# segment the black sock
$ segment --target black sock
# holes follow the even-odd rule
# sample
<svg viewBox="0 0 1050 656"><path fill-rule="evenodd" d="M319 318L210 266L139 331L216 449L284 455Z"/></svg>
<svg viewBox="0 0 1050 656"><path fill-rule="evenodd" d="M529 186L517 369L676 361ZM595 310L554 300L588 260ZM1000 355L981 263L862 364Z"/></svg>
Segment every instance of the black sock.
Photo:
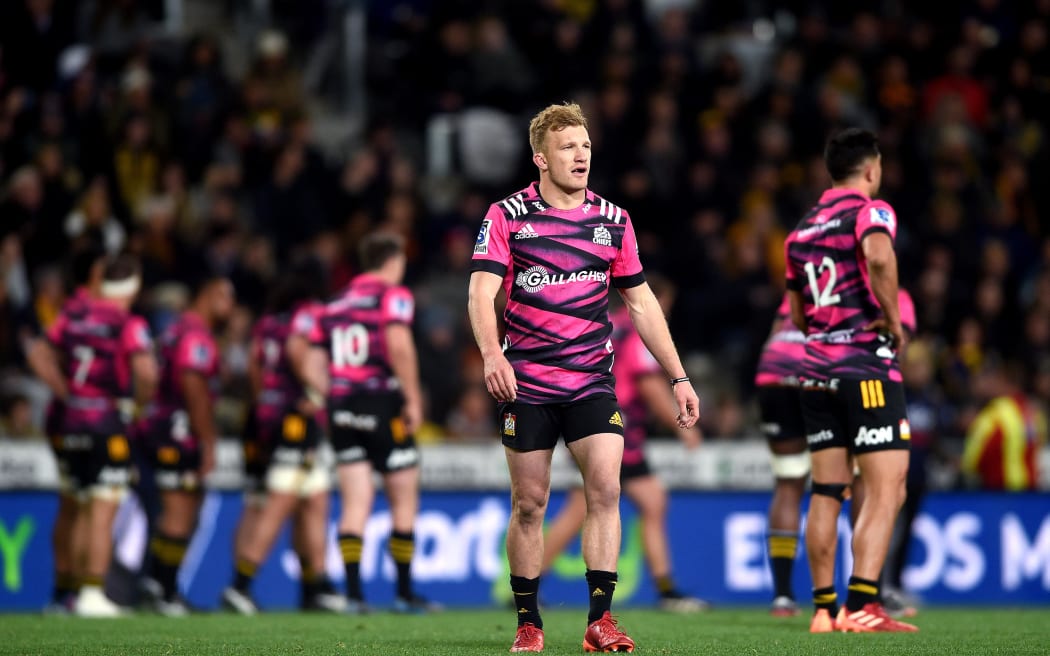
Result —
<svg viewBox="0 0 1050 656"><path fill-rule="evenodd" d="M605 612L610 610L615 585L618 578L616 573L599 570L588 570L585 575L589 590L590 608L588 616L588 624L595 622L603 616Z"/></svg>
<svg viewBox="0 0 1050 656"><path fill-rule="evenodd" d="M360 577L360 565L363 544L361 536L352 534L340 534L338 540L346 572L346 591L349 598L357 600L363 600Z"/></svg>
<svg viewBox="0 0 1050 656"><path fill-rule="evenodd" d="M52 593L52 602L58 604L63 604L76 590L76 581L74 576L70 573L56 572L55 577L55 581Z"/></svg>
<svg viewBox="0 0 1050 656"><path fill-rule="evenodd" d="M177 594L177 574L187 550L189 539L172 537L158 532L151 541L150 546L154 561L154 570L155 578L162 587L165 600L173 600Z"/></svg>
<svg viewBox="0 0 1050 656"><path fill-rule="evenodd" d="M315 571L309 567L305 567L301 573L301 585L302 599L305 601L312 599L322 592L323 585L323 577L321 573Z"/></svg>
<svg viewBox="0 0 1050 656"><path fill-rule="evenodd" d="M851 576L848 585L848 593L846 603L846 607L848 611L853 612L862 609L865 604L876 602L879 598L879 585L877 581L873 581Z"/></svg>
<svg viewBox="0 0 1050 656"><path fill-rule="evenodd" d="M401 598L408 600L412 599L413 595L411 575L411 564L414 553L414 532L399 532L395 531L391 533L388 545L397 569L397 595Z"/></svg>
<svg viewBox="0 0 1050 656"><path fill-rule="evenodd" d="M517 625L521 626L526 623L530 623L537 627L542 629L543 625L538 606L539 577L531 579L510 575L510 582L517 611Z"/></svg>
<svg viewBox="0 0 1050 656"><path fill-rule="evenodd" d="M233 586L235 589L243 593L249 593L253 581L258 569L258 565L244 558L238 558L235 567L235 576Z"/></svg>
<svg viewBox="0 0 1050 656"><path fill-rule="evenodd" d="M661 597L667 597L675 593L676 589L674 583L673 578L669 575L659 576L655 577L655 582L658 592Z"/></svg>
<svg viewBox="0 0 1050 656"><path fill-rule="evenodd" d="M838 612L837 593L833 586L823 588L813 589L813 603L817 610L824 609L834 618Z"/></svg>
<svg viewBox="0 0 1050 656"><path fill-rule="evenodd" d="M774 587L774 596L778 597L785 596L793 599L792 584L792 572L799 539L796 533L785 531L770 530L767 539L767 551L772 572Z"/></svg>

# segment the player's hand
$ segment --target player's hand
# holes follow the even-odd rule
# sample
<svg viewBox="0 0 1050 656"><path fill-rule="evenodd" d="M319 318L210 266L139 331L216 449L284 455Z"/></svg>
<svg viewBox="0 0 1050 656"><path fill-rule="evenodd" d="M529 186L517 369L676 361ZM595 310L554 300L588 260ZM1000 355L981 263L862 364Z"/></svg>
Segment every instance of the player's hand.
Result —
<svg viewBox="0 0 1050 656"><path fill-rule="evenodd" d="M516 398L517 385L515 371L504 354L500 353L484 360L484 376L487 390L498 402L513 402Z"/></svg>
<svg viewBox="0 0 1050 656"><path fill-rule="evenodd" d="M676 431L678 439L682 442L686 449L691 450L695 449L700 446L703 440L703 434L698 425L688 428L678 428Z"/></svg>
<svg viewBox="0 0 1050 656"><path fill-rule="evenodd" d="M883 317L871 322L864 327L864 330L869 330L889 335L893 341L892 345L895 350L900 351L904 348L906 341L906 335L900 322L892 325Z"/></svg>
<svg viewBox="0 0 1050 656"><path fill-rule="evenodd" d="M207 443L201 445L200 462L199 474L202 482L215 468L216 461L215 450L216 448L213 442Z"/></svg>
<svg viewBox="0 0 1050 656"><path fill-rule="evenodd" d="M318 405L308 398L303 398L299 399L296 405L296 410L305 417L314 417L319 412L324 409L324 405Z"/></svg>
<svg viewBox="0 0 1050 656"><path fill-rule="evenodd" d="M679 428L685 429L692 428L697 422L700 416L699 399L691 383L686 381L676 384L673 388L673 394L678 407L679 412L676 420Z"/></svg>
<svg viewBox="0 0 1050 656"><path fill-rule="evenodd" d="M406 434L411 435L415 433L422 424L423 420L422 402L418 399L406 400L403 406L401 416Z"/></svg>

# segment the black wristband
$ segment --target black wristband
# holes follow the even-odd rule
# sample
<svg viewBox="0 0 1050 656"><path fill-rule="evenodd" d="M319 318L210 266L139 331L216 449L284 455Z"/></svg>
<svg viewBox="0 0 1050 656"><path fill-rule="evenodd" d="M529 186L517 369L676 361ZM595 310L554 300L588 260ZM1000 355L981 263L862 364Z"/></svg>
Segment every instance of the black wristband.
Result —
<svg viewBox="0 0 1050 656"><path fill-rule="evenodd" d="M682 377L670 379L670 384L673 389L676 384L684 382L690 382L690 379L687 375Z"/></svg>

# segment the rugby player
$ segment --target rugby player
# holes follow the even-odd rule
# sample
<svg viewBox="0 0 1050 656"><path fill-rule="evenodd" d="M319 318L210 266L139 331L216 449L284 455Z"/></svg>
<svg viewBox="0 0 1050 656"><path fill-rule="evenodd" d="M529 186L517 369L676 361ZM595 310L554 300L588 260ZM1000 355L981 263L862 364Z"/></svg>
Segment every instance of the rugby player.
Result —
<svg viewBox="0 0 1050 656"><path fill-rule="evenodd" d="M498 417L511 480L512 510L506 537L512 588L517 604L518 629L511 651L542 651L544 641L537 597L543 558L543 522L549 495L551 457L559 436L563 437L582 474L587 507L582 539L590 606L583 644L585 651L633 651L634 643L610 615L621 538L619 474L624 447L624 420L614 390L612 328L608 313L609 285L618 289L645 344L670 377L681 429L693 427L699 416L699 402L677 354L658 302L646 282L629 213L586 188L592 155L586 120L578 104L550 105L531 119L529 137L540 180L490 206L477 237L469 287L468 312L483 360L486 386L498 403ZM506 294L506 336L500 340L495 301L501 288Z"/></svg>
<svg viewBox="0 0 1050 656"><path fill-rule="evenodd" d="M147 323L129 312L140 285L139 265L132 256L121 256L106 263L98 298L83 293L77 302L67 304L55 323L47 331L53 350L34 366L38 376L47 383L60 403L62 496L77 502L77 516L72 522L84 526L85 539L68 552L76 571L80 565L80 587L72 610L78 615L92 617L118 617L123 610L104 594L104 581L111 561L113 520L130 483L131 463L126 422L121 410L121 401L133 392L137 402L144 402L153 394L158 376Z"/></svg>
<svg viewBox="0 0 1050 656"><path fill-rule="evenodd" d="M905 340L898 302L897 262L894 247L898 219L889 204L872 198L881 183L881 159L875 134L853 127L834 135L827 144L824 158L833 184L786 239L787 277L793 323L807 334L805 372L813 378L804 382L801 399L812 465L812 494L806 527L806 543L813 583L816 609L811 625L812 632L912 632L917 627L890 618L879 599L879 578L896 517L903 503L910 434L897 355ZM854 562L845 606L839 609L834 584L834 570L838 515L852 483L854 459L865 482L866 500L857 519L852 543Z"/></svg>
<svg viewBox="0 0 1050 656"><path fill-rule="evenodd" d="M359 255L364 272L352 279L344 291L318 311L301 311L295 317L287 351L310 398L327 399L328 420L340 491L339 545L344 561L349 612L368 612L359 576L364 531L374 500L373 471L381 475L393 520L388 545L397 569L397 584L394 609L399 612L423 612L439 608L413 591L411 564L415 547L414 526L419 507L419 454L413 434L423 420L422 397L412 327L415 298L402 284L406 265L405 245L399 236L378 232L363 238Z"/></svg>

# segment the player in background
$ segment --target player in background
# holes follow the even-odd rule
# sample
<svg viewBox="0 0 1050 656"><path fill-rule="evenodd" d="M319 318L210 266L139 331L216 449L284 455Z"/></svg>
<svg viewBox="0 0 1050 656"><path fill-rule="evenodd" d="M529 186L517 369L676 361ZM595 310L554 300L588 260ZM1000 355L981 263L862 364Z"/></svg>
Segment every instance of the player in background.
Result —
<svg viewBox="0 0 1050 656"><path fill-rule="evenodd" d="M143 583L144 592L152 597L157 612L170 617L183 617L190 611L177 591L177 574L196 526L205 477L214 468L217 433L213 413L213 397L219 383L220 357L214 334L229 317L234 307L233 285L226 278L213 275L198 280L189 308L164 332L159 341L161 368L161 381L156 401L146 410L146 423L156 486L159 491L161 508L149 545L151 561Z"/></svg>
<svg viewBox="0 0 1050 656"><path fill-rule="evenodd" d="M775 481L772 499L768 511L767 552L775 592L770 611L773 616L790 617L801 613L792 588L793 567L799 538L800 506L810 471L810 458L807 448L799 393L805 357L805 336L791 321L789 295L785 294L760 357L755 379L762 431L766 438L771 455L771 465Z"/></svg>
<svg viewBox="0 0 1050 656"><path fill-rule="evenodd" d="M294 516L293 541L302 563L303 609L337 611L345 610L346 598L335 592L325 575L325 560L328 514L329 472L319 458L321 430L316 417L322 407L306 398L302 385L294 373L286 348L294 314L301 312L317 312L322 305L314 298L324 284L318 268L300 265L283 277L271 292L266 312L257 322L253 331L249 371L253 392L253 425L258 435L246 437L258 452L255 456L262 465L260 487L247 493L245 515L255 514L247 532L237 544L235 577L232 586L223 591L224 604L242 614L255 614L258 610L250 591L257 570L267 557L286 520Z"/></svg>
<svg viewBox="0 0 1050 656"><path fill-rule="evenodd" d="M660 365L647 350L625 307L611 313L615 357L612 372L616 380L616 395L622 406L625 425L624 446L620 476L623 492L639 511L644 554L659 595L659 608L674 612L699 612L709 608L706 602L682 593L675 584L666 523L669 497L660 480L652 471L646 459L644 450L649 420L653 418L665 429L673 431L687 449L693 449L700 445L703 437L698 427L682 428L678 426L670 395ZM586 513L586 497L582 487L573 487L568 493L559 513L548 525L544 542L542 572L549 571L555 560L582 528ZM648 274L648 282L665 316L671 311L676 292L673 282L658 274Z"/></svg>
<svg viewBox="0 0 1050 656"><path fill-rule="evenodd" d="M79 504L73 495L60 490L58 510L52 533L52 543L54 566L54 581L51 599L44 611L50 613L68 613L79 587L79 573L75 571L73 553L85 547L85 522L77 522ZM106 252L101 245L90 243L74 253L71 258L71 273L74 289L63 305L62 313L76 312L87 300L99 296L106 266ZM64 406L57 397L53 396L46 410L45 430L60 469L68 468L62 449L62 424L64 417ZM54 352L45 334L41 332L28 343L25 349L26 359L32 369L37 371L53 362Z"/></svg>
<svg viewBox="0 0 1050 656"><path fill-rule="evenodd" d="M394 609L399 612L423 612L438 608L414 592L411 576L411 564L415 547L414 526L419 507L419 453L413 436L423 417L417 357L412 332L414 300L410 291L401 285L407 262L402 238L388 233L372 233L362 240L359 260L364 272L352 279L346 289L319 312L304 310L293 319L293 333L288 342L288 355L306 388L307 398L327 399L328 417L340 492L339 546L345 563L348 610L356 613L367 612L360 574L364 530L374 502L373 472L381 474L392 517L392 529L388 545L397 569L397 585Z"/></svg>
<svg viewBox="0 0 1050 656"><path fill-rule="evenodd" d="M824 159L833 184L786 239L787 279L793 321L807 336L805 368L807 376L801 396L812 466L812 495L807 519L806 538L816 609L810 631L887 632L917 631L916 627L890 618L879 599L879 579L895 521L904 499L910 432L897 356L905 341L898 300L897 264L894 243L898 220L888 203L872 199L881 182L881 159L876 136L867 130L846 129L829 139ZM854 477L854 461L864 478L866 498L857 520L852 541L854 561L845 607L839 609L834 584L838 516Z"/></svg>
<svg viewBox="0 0 1050 656"><path fill-rule="evenodd" d="M84 294L77 302L68 304L47 333L53 350L34 359L34 372L49 386L61 404L61 467L63 496L76 502L77 517L72 522L84 526L85 540L68 552L81 583L73 609L76 614L89 617L118 617L123 610L104 594L104 580L109 568L112 549L112 527L117 509L129 486L131 464L126 422L121 410L121 401L132 393L137 401L144 402L153 394L158 376L147 323L129 312L141 283L137 259L123 255L106 263L98 298Z"/></svg>
<svg viewBox="0 0 1050 656"><path fill-rule="evenodd" d="M486 387L496 400L511 482L512 509L506 536L511 586L517 605L518 629L511 651L542 651L544 639L537 599L543 560L543 523L549 497L551 457L561 435L581 471L587 506L582 538L590 607L583 645L586 651L633 651L635 642L620 629L610 613L621 540L619 475L624 447L624 424L614 390L612 328L607 311L610 285L618 289L645 344L670 377L681 429L691 428L699 418L699 402L678 357L660 306L646 282L629 213L587 189L592 149L585 118L578 104L552 105L539 112L530 122L530 142L540 181L490 206L478 234L469 286L468 312L483 360ZM501 288L507 296L505 337L501 341L494 302Z"/></svg>

